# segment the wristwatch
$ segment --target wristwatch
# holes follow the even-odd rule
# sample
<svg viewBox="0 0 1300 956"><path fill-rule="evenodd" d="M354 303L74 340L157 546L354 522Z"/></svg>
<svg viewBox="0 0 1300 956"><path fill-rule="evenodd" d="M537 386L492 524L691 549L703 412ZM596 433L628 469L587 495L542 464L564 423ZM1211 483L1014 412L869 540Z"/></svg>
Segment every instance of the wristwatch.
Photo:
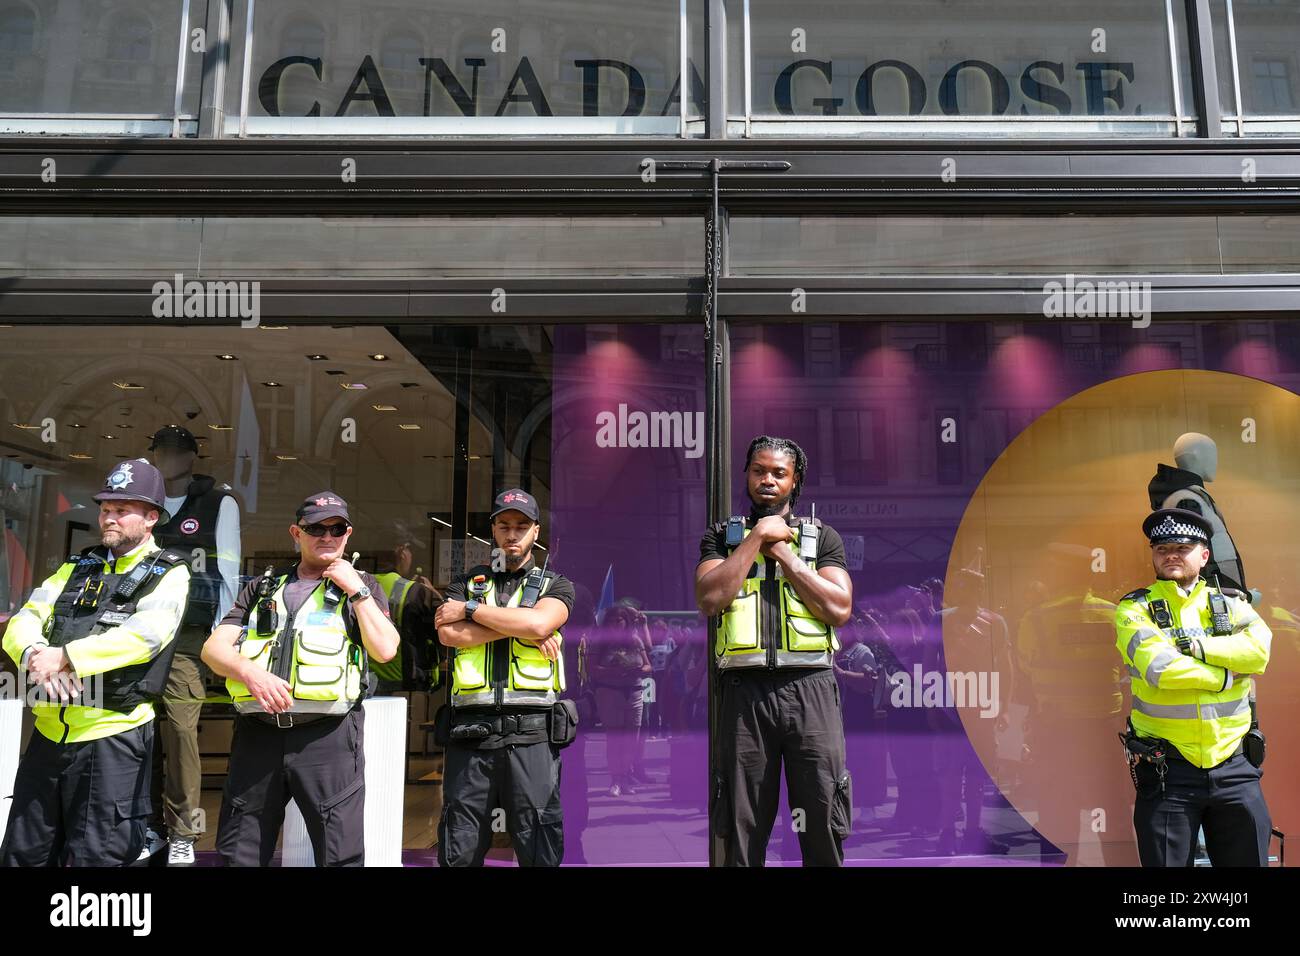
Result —
<svg viewBox="0 0 1300 956"><path fill-rule="evenodd" d="M372 596L372 592L364 583L356 592L349 596L348 601L352 604L356 604L368 599Z"/></svg>
<svg viewBox="0 0 1300 956"><path fill-rule="evenodd" d="M480 602L476 599L470 599L465 604L464 612L466 620L472 621L474 613L478 609Z"/></svg>

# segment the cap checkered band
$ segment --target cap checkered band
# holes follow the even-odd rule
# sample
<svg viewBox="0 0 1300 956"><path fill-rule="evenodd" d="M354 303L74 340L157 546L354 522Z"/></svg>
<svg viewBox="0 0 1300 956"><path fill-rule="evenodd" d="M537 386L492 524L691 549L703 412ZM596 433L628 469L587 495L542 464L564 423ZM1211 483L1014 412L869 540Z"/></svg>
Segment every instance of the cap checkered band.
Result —
<svg viewBox="0 0 1300 956"><path fill-rule="evenodd" d="M1162 521L1151 529L1149 535L1150 539L1161 538L1176 538L1180 537L1206 540L1206 533L1199 527L1189 523L1179 521L1171 516L1166 516Z"/></svg>

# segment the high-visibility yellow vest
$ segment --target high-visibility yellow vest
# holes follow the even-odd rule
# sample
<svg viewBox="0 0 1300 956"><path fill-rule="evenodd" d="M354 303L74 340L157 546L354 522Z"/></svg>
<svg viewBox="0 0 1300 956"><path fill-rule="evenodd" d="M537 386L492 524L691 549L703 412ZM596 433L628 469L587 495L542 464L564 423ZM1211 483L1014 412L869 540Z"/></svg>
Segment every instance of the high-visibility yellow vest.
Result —
<svg viewBox="0 0 1300 956"><path fill-rule="evenodd" d="M453 649L450 666L451 680L450 701L453 707L496 706L549 707L558 701L565 688L562 649L558 660L549 660L537 646L512 637L504 637L479 646ZM483 575L483 583L475 585L472 571L468 595L484 604L493 603L494 585L490 574ZM505 607L519 607L525 585L522 580ZM543 580L539 596L544 596L553 578L548 573ZM562 634L557 630L553 636L562 641Z"/></svg>
<svg viewBox="0 0 1300 956"><path fill-rule="evenodd" d="M288 614L284 601L284 590L289 576L281 575L272 596L276 609L277 625L274 634L257 633L257 604L253 605L238 646L242 656L290 683L294 704L291 713L342 715L351 710L362 696L368 661L364 646L350 639L342 611L345 598L330 606L326 600L326 582L322 581L293 615ZM264 712L261 706L242 682L229 677L225 684L238 713Z"/></svg>
<svg viewBox="0 0 1300 956"><path fill-rule="evenodd" d="M1017 647L1023 669L1029 678L1035 702L1045 714L1058 719L1098 718L1119 714L1123 706L1123 685L1127 680L1121 665L1114 660L1112 632L1117 605L1088 591L1084 596L1072 595L1044 603L1027 612L1019 626Z"/></svg>
<svg viewBox="0 0 1300 956"><path fill-rule="evenodd" d="M1263 673L1270 657L1271 631L1245 599L1226 597L1233 633L1214 635L1209 598L1212 591L1201 578L1185 597L1173 581L1161 581L1125 596L1116 608L1117 646L1132 679L1132 725L1140 737L1167 739L1193 766L1211 768L1229 758L1249 728L1251 720L1249 701L1253 683L1250 675ZM1182 636L1201 641L1205 662L1180 652L1175 641ZM1171 619L1169 628L1158 625L1151 603L1162 600L1167 603Z"/></svg>
<svg viewBox="0 0 1300 956"><path fill-rule="evenodd" d="M803 603L793 586L783 576L780 564L759 553L739 592L722 614L714 648L720 669L751 667L828 667L840 646L833 627L817 618L811 609ZM796 525L790 547L798 554L800 529ZM815 557L806 561L815 572Z"/></svg>
<svg viewBox="0 0 1300 956"><path fill-rule="evenodd" d="M404 656L412 652L403 630L405 609L416 583L393 571L374 575L385 591L391 618L401 638L397 652L388 663L371 660L370 665L371 671L379 680L411 684L406 689L425 691L436 690L441 684L440 658L436 636L432 636L432 642L428 646L428 686L416 686L407 680L408 668L415 674L415 663L408 664Z"/></svg>
<svg viewBox="0 0 1300 956"><path fill-rule="evenodd" d="M9 621L3 637L3 649L20 668L25 652L45 646L63 646L75 672L83 682L83 692L66 702L41 696L31 701L37 731L55 743L79 743L115 735L141 726L155 718L154 700L162 693L188 597L190 578L188 556L158 547L150 537L131 551L114 559L102 548L92 548L72 556L34 591L20 610ZM149 573L129 597L117 593L118 584L145 570ZM98 601L78 601L87 589L99 593Z"/></svg>

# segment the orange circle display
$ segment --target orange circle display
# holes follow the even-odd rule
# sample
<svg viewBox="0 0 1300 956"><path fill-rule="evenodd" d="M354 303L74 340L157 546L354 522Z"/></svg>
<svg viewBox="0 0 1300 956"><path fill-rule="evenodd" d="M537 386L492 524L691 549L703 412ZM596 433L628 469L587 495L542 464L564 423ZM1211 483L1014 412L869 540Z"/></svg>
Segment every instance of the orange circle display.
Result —
<svg viewBox="0 0 1300 956"><path fill-rule="evenodd" d="M1276 829L1292 833L1300 823L1300 775L1293 770L1300 748L1300 590L1295 558L1300 520L1300 396L1274 385L1228 373L1185 370L1151 372L1120 378L1079 393L1039 417L994 461L965 510L950 557L945 584L944 648L948 677L966 732L987 771L1012 805L1075 865L1137 865L1131 817L1134 794L1118 735L1124 728L1131 700L1128 670L1115 646L1114 607L1123 595L1156 580L1141 523L1151 509L1146 488L1159 463L1174 464L1174 441L1189 431L1209 436L1218 448L1217 475L1207 484L1241 555L1249 586L1262 592L1260 612L1274 633L1267 673L1255 678L1260 723L1269 743L1262 783Z"/></svg>

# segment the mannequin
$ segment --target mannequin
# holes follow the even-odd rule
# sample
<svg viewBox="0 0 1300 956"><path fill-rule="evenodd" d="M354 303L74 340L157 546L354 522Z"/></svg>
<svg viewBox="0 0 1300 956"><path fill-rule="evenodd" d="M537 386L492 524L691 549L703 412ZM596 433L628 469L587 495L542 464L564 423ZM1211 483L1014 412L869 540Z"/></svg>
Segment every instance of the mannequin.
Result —
<svg viewBox="0 0 1300 956"><path fill-rule="evenodd" d="M154 816L150 830L168 832L168 866L189 866L194 864L194 843L201 831L199 811L201 774L197 727L205 692L205 672L199 657L203 643L234 601L238 591L241 551L239 506L229 486L193 472L199 446L192 433L179 425L168 425L155 434L149 447L165 483L167 509L172 519L154 530L159 543L202 557L202 570L193 571L186 615L176 639L177 647L160 711L157 741L166 748L166 761L156 760L153 784Z"/></svg>
<svg viewBox="0 0 1300 956"><path fill-rule="evenodd" d="M1225 521L1214 500L1204 486L1214 480L1217 473L1218 457L1217 446L1211 437L1190 431L1179 437L1174 446L1175 467L1159 463L1156 474L1149 484L1149 496L1153 510L1168 508L1182 508L1201 514L1212 526L1211 558L1203 573L1208 582L1215 583L1217 577L1222 586L1242 591L1253 604L1255 599L1247 590L1243 565Z"/></svg>

